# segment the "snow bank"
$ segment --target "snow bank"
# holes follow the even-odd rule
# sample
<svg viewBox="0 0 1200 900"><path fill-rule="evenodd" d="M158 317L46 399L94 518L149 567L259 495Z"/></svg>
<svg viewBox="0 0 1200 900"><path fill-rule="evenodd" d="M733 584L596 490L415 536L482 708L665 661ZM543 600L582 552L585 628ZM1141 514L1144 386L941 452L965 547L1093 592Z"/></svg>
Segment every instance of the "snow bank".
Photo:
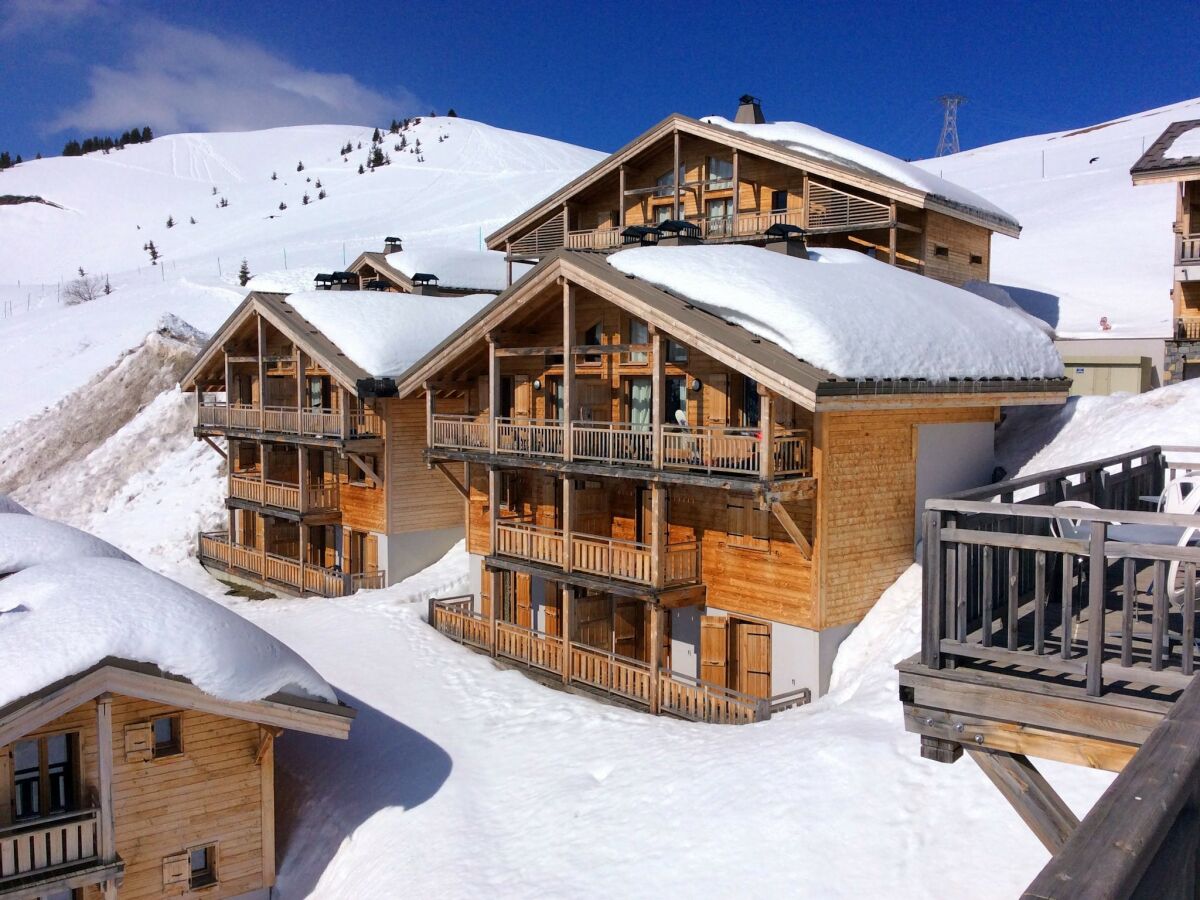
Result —
<svg viewBox="0 0 1200 900"><path fill-rule="evenodd" d="M5 494L0 494L0 514L23 514L28 515L29 511Z"/></svg>
<svg viewBox="0 0 1200 900"><path fill-rule="evenodd" d="M1136 395L1124 395L1071 397L1063 407L1022 407L1008 410L997 435L997 462L1012 475L1026 475L1116 455L1156 444L1197 446L1200 442L1200 381L1188 381Z"/></svg>
<svg viewBox="0 0 1200 900"><path fill-rule="evenodd" d="M252 276L245 287L246 292L254 291L289 294L297 292L313 291L315 278L318 273L330 271L329 267L308 266L292 269L266 271Z"/></svg>
<svg viewBox="0 0 1200 900"><path fill-rule="evenodd" d="M357 291L309 291L288 296L287 302L331 340L352 360L362 368L376 376L397 375L404 371L494 298L489 294L460 297L437 297L389 292Z"/></svg>
<svg viewBox="0 0 1200 900"><path fill-rule="evenodd" d="M110 656L154 665L188 680L207 693L227 700L248 701L283 693L337 703L333 689L293 650L230 610L125 558L79 558L38 564L0 580L0 650L0 707L83 670Z"/></svg>
<svg viewBox="0 0 1200 900"><path fill-rule="evenodd" d="M8 575L36 565L84 557L130 560L125 553L108 543L76 528L54 521L30 515L24 509L13 503L18 511L0 512L0 576Z"/></svg>
<svg viewBox="0 0 1200 900"><path fill-rule="evenodd" d="M845 378L920 378L943 382L952 377L995 377L1034 378L1062 376L1062 362L1048 337L1025 318L964 290L893 267L855 251L839 249L811 250L809 261L746 246L710 245L661 248L632 248L607 257L614 268L666 288L780 346L809 363Z"/></svg>
<svg viewBox="0 0 1200 900"><path fill-rule="evenodd" d="M1015 217L971 190L882 152L834 135L800 122L779 122L760 124L737 123L715 115L702 119L707 123L775 143L802 154L870 175L878 175L931 195L946 202L1003 222L1013 227L1020 227Z"/></svg>
<svg viewBox="0 0 1200 900"><path fill-rule="evenodd" d="M507 265L504 252L488 250L465 250L446 247L418 245L386 256L387 264L411 278L416 272L436 275L441 286L501 291L507 286ZM518 276L514 270L514 280Z"/></svg>

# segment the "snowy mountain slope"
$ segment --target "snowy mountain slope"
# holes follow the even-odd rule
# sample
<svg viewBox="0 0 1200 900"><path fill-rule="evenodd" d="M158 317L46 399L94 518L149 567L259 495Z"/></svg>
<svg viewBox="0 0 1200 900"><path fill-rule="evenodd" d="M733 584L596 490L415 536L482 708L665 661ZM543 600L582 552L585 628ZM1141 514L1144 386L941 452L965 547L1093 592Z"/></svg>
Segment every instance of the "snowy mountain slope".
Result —
<svg viewBox="0 0 1200 900"><path fill-rule="evenodd" d="M917 163L922 167L980 193L1016 215L1024 228L1018 241L997 235L992 242L991 281L1045 294L1024 295L1027 308L1045 317L1061 337L1167 337L1170 332L1170 292L1173 257L1171 226L1175 213L1172 185L1132 186L1128 169L1170 122L1200 116L1200 97L1089 127L1016 139ZM1101 331L1100 317L1107 317L1113 330Z"/></svg>

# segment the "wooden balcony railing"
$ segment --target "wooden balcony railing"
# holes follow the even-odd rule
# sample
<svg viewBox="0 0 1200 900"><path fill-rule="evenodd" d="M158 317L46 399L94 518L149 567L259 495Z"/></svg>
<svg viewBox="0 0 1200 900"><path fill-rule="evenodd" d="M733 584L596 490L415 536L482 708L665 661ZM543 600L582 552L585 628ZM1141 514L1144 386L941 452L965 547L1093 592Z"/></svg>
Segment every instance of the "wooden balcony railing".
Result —
<svg viewBox="0 0 1200 900"><path fill-rule="evenodd" d="M275 553L265 553L260 549L232 543L227 532L200 533L198 540L198 555L201 560L281 585L327 597L345 596L362 589L378 589L384 587L384 573L376 569L362 573L346 573L304 562L294 557ZM294 545L291 549L299 552L298 546Z"/></svg>
<svg viewBox="0 0 1200 900"><path fill-rule="evenodd" d="M560 212L541 225L512 242L508 249L509 256L540 256L564 246L566 239L566 224L564 214Z"/></svg>
<svg viewBox="0 0 1200 900"><path fill-rule="evenodd" d="M1177 237L1176 265L1182 265L1191 264L1200 262L1200 235L1193 234L1191 235L1181 235Z"/></svg>
<svg viewBox="0 0 1200 900"><path fill-rule="evenodd" d="M660 712L689 720L719 724L745 724L769 719L774 713L810 702L811 694L807 687L769 698L758 698L679 673L663 670L653 671L648 663L506 622L491 620L472 610L473 596L429 600L428 621L436 630L460 643L546 672L562 675L565 683L582 685L623 698L641 706L653 708L652 699L657 699Z"/></svg>
<svg viewBox="0 0 1200 900"><path fill-rule="evenodd" d="M572 534L572 570L649 585L653 583L653 576L650 546L642 543L582 534Z"/></svg>
<svg viewBox="0 0 1200 900"><path fill-rule="evenodd" d="M622 229L618 228L599 228L594 229L570 231L567 235L566 247L574 249L609 249L623 244Z"/></svg>
<svg viewBox="0 0 1200 900"><path fill-rule="evenodd" d="M1175 339L1178 341L1200 341L1200 317L1185 317L1176 320L1176 335Z"/></svg>
<svg viewBox="0 0 1200 900"><path fill-rule="evenodd" d="M568 439L576 461L611 465L651 467L654 463L655 432L651 426L626 422L573 421L567 429L557 420L505 417L495 420L497 453L520 456L561 458ZM662 468L703 472L709 474L758 476L761 472L762 436L758 428L665 425L661 427ZM442 449L488 452L491 445L491 420L472 416L437 414L433 415L429 446ZM806 429L776 429L772 440L775 476L806 477L811 474L811 432Z"/></svg>
<svg viewBox="0 0 1200 900"><path fill-rule="evenodd" d="M30 878L97 859L99 855L99 829L98 810L90 809L63 813L20 822L0 829L0 894L6 893L5 886L10 880Z"/></svg>
<svg viewBox="0 0 1200 900"><path fill-rule="evenodd" d="M565 549L564 532L560 529L547 528L520 522L499 522L497 526L497 552L503 555L561 567L565 559Z"/></svg>
<svg viewBox="0 0 1200 900"><path fill-rule="evenodd" d="M302 503L302 489L297 485L274 480L264 481L255 475L233 475L230 479L230 497L262 505L302 512L333 510L338 508L340 493L337 484L317 484L305 486Z"/></svg>
<svg viewBox="0 0 1200 900"><path fill-rule="evenodd" d="M364 438L382 435L382 419L374 412L367 410L344 413L340 410L271 406L263 407L247 404L227 404L222 400L213 399L215 395L203 395L197 407L197 425L202 427L225 428L276 434L289 434L321 437Z"/></svg>
<svg viewBox="0 0 1200 900"><path fill-rule="evenodd" d="M809 195L806 199L809 209L807 229L812 230L888 227L892 216L889 205L854 195L826 185L810 182Z"/></svg>
<svg viewBox="0 0 1200 900"><path fill-rule="evenodd" d="M524 456L540 456L561 457L563 453L564 428L560 421L509 417L498 417L495 419L497 450L501 453Z"/></svg>
<svg viewBox="0 0 1200 900"><path fill-rule="evenodd" d="M231 475L229 488L231 497L262 505L264 492L262 480L257 476Z"/></svg>
<svg viewBox="0 0 1200 900"><path fill-rule="evenodd" d="M701 576L700 545L698 541L689 541L667 545L665 556L665 585L672 585L691 584L699 581Z"/></svg>

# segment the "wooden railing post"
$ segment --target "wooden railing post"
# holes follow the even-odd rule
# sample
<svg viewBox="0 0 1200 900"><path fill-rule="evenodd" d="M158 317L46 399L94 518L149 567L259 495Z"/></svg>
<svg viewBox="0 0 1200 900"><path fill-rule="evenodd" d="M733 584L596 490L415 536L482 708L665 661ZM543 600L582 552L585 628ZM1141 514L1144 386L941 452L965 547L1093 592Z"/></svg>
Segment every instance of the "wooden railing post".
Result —
<svg viewBox="0 0 1200 900"><path fill-rule="evenodd" d="M663 465L663 428L665 413L665 341L661 332L656 329L652 332L651 341L652 389L651 401L652 409L652 467L657 470L661 470Z"/></svg>
<svg viewBox="0 0 1200 900"><path fill-rule="evenodd" d="M1090 526L1088 586L1088 650L1086 670L1088 696L1099 696L1103 691L1102 669L1105 633L1105 605L1107 568L1104 548L1107 536L1108 523L1093 521Z"/></svg>
<svg viewBox="0 0 1200 900"><path fill-rule="evenodd" d="M568 475L563 477L562 492L563 570L569 573L573 568L573 530L574 480Z"/></svg>
<svg viewBox="0 0 1200 900"><path fill-rule="evenodd" d="M649 602L649 608L650 628L648 654L649 680L649 709L652 714L658 714L660 701L659 681L660 651L662 636L662 620L663 610L654 602Z"/></svg>
<svg viewBox="0 0 1200 900"><path fill-rule="evenodd" d="M944 635L943 622L942 560L941 543L941 512L928 509L923 515L924 522L923 587L922 642L921 653L923 666L938 669L942 668L940 641Z"/></svg>
<svg viewBox="0 0 1200 900"><path fill-rule="evenodd" d="M434 392L430 382L426 381L424 385L425 390L426 408L426 447L434 447L434 417L435 411L434 407L435 403Z"/></svg>
<svg viewBox="0 0 1200 900"><path fill-rule="evenodd" d="M496 454L498 446L498 438L497 423L499 407L500 384L499 365L496 343L493 337L490 333L487 337L488 349L489 418L490 424L489 443L490 453Z"/></svg>
<svg viewBox="0 0 1200 900"><path fill-rule="evenodd" d="M113 736L112 695L104 692L96 700L97 746L100 812L98 822L98 845L101 861L112 862L116 860L115 828L115 812L113 792ZM116 900L118 890L114 881L106 881L102 887L106 900Z"/></svg>
<svg viewBox="0 0 1200 900"><path fill-rule="evenodd" d="M563 285L562 310L563 334L563 376L562 380L563 404L563 460L570 462L573 458L573 415L575 399L575 359L572 349L575 339L575 309L574 284L564 280Z"/></svg>
<svg viewBox="0 0 1200 900"><path fill-rule="evenodd" d="M759 385L760 403L759 425L760 433L760 478L764 481L770 481L774 475L773 433L774 429L773 414L773 398L771 393Z"/></svg>
<svg viewBox="0 0 1200 900"><path fill-rule="evenodd" d="M676 128L673 134L673 160L672 179L674 192L673 213L672 218L678 220L681 215L681 194L680 173L681 159L680 132Z"/></svg>
<svg viewBox="0 0 1200 900"><path fill-rule="evenodd" d="M564 583L561 587L562 597L562 610L561 623L563 652L562 657L562 679L564 684L570 684L571 654L571 635L574 587Z"/></svg>
<svg viewBox="0 0 1200 900"><path fill-rule="evenodd" d="M665 585L666 558L669 536L665 516L666 501L664 485L657 482L651 484L651 534L650 538L651 574L652 587L661 588Z"/></svg>
<svg viewBox="0 0 1200 900"><path fill-rule="evenodd" d="M732 152L732 193L730 207L730 215L729 232L731 236L736 236L739 230L738 225L739 199L740 165L739 151L735 148Z"/></svg>

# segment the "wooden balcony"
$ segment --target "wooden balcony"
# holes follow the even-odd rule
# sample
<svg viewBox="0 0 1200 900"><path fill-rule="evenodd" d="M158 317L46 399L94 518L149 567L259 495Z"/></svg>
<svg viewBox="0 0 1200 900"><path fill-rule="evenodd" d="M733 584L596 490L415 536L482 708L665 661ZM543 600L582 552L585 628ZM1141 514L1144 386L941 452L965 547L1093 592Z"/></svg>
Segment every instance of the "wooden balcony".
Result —
<svg viewBox="0 0 1200 900"><path fill-rule="evenodd" d="M300 593L331 597L345 596L362 589L381 589L384 585L384 574L377 570L361 573L345 573L322 567L294 558L268 553L260 549L232 543L227 532L200 533L198 540L198 556L202 563L219 567L234 573L293 590Z"/></svg>
<svg viewBox="0 0 1200 900"><path fill-rule="evenodd" d="M908 729L921 735L923 756L949 762L965 749L1028 754L1119 771L1197 670L1197 580L1200 550L1191 540L1200 521L1194 512L1154 512L1159 493L1180 471L1200 467L1200 447L1154 447L1007 482L948 498L929 500L924 515L922 645L920 654L898 666ZM1082 500L1084 507L1055 505Z"/></svg>
<svg viewBox="0 0 1200 900"><path fill-rule="evenodd" d="M1194 316L1190 317L1184 317L1176 319L1175 328L1175 340L1180 341L1200 341L1200 316Z"/></svg>
<svg viewBox="0 0 1200 900"><path fill-rule="evenodd" d="M647 663L505 622L487 619L472 610L473 597L430 599L428 621L436 630L458 642L562 681L616 697L632 704L687 720L720 724L744 724L768 720L773 713L810 702L811 695L807 688L769 698L754 697L678 673L662 670L654 671Z"/></svg>
<svg viewBox="0 0 1200 900"><path fill-rule="evenodd" d="M21 822L0 828L0 896L25 896L94 883L118 876L124 867L119 859L104 861L100 856L99 810L89 809L62 813Z"/></svg>
<svg viewBox="0 0 1200 900"><path fill-rule="evenodd" d="M377 438L382 435L382 420L373 411L344 412L340 410L251 405L227 403L217 395L202 395L197 405L197 428L222 431L226 430L337 439Z"/></svg>
<svg viewBox="0 0 1200 900"><path fill-rule="evenodd" d="M565 572L574 571L651 587L655 584L652 547L648 544L573 532L568 536L560 529L539 526L529 523L509 520L496 523L497 554L561 569ZM691 541L668 545L665 549L664 586L671 587L698 583L701 574L699 542ZM570 566L566 565L570 543Z"/></svg>
<svg viewBox="0 0 1200 900"><path fill-rule="evenodd" d="M302 514L334 511L338 509L340 492L337 484L312 484L304 486L275 480L263 479L257 475L244 475L234 474L229 477L229 496L233 498L264 506L294 511Z"/></svg>
<svg viewBox="0 0 1200 900"><path fill-rule="evenodd" d="M1191 265L1200 263L1200 234L1178 235L1176 241L1176 265Z"/></svg>
<svg viewBox="0 0 1200 900"><path fill-rule="evenodd" d="M506 417L495 421L471 416L435 414L430 419L430 448L488 454L493 444L498 455L518 457L566 459L565 448L570 447L572 460L616 467L657 468L704 474L762 477L764 441L759 428L663 425L657 430L650 425L621 422L574 421L565 425L561 421ZM811 433L804 429L776 429L771 436L771 477L809 477L811 473ZM655 450L661 445L661 460Z"/></svg>

